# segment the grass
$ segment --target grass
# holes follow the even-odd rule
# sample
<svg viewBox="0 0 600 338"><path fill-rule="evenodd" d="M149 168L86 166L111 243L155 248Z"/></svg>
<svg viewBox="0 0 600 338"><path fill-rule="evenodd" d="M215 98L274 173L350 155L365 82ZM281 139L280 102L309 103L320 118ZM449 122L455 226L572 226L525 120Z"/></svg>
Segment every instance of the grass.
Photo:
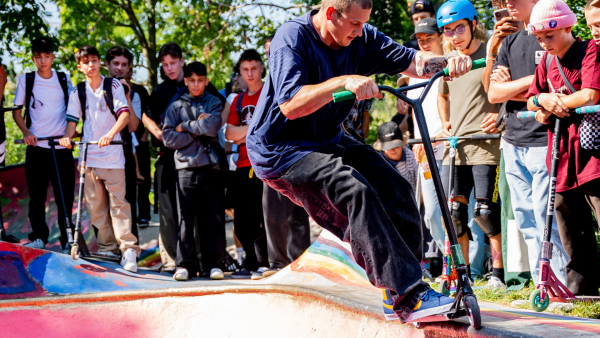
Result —
<svg viewBox="0 0 600 338"><path fill-rule="evenodd" d="M480 301L504 305L512 307L511 303L516 300L524 300L528 302L523 305L515 306L516 308L527 309L531 309L529 303L529 298L531 294L535 289L532 282L529 286L517 291L506 291L502 289L487 289L483 288L487 281L483 280L476 280L474 284L476 297ZM579 301L573 303L574 307L571 311L566 311L559 309L547 309L545 312L561 315L587 318L596 319L600 319L600 302L589 302ZM438 284L434 283L431 285L436 291L438 288Z"/></svg>

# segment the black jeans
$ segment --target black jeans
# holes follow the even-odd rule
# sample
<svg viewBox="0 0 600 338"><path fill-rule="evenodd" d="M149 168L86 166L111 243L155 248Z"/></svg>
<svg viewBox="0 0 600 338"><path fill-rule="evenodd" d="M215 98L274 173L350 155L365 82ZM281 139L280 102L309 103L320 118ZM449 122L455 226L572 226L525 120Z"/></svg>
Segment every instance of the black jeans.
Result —
<svg viewBox="0 0 600 338"><path fill-rule="evenodd" d="M600 276L598 265L597 247L594 221L592 215L593 210L597 222L600 226L600 179L595 179L579 187L555 194L555 215L563 247L570 258L566 268L567 274L567 288L576 295L598 296L598 291Z"/></svg>
<svg viewBox="0 0 600 338"><path fill-rule="evenodd" d="M376 287L390 289L394 302L394 308L403 322L413 310L423 293L429 289L428 285L421 280L420 260L422 255L421 242L421 222L410 184L380 155L372 147L344 137L340 142L327 146L304 157L278 177L266 180L269 185L288 197L298 205L303 205L310 216L320 225L351 245L353 254L357 264L364 268L371 283Z"/></svg>
<svg viewBox="0 0 600 338"><path fill-rule="evenodd" d="M137 224L137 186L136 163L135 158L133 155L125 158L125 177L126 191L125 198L127 202L131 205L132 225L132 232L136 237L139 244L139 238Z"/></svg>
<svg viewBox="0 0 600 338"><path fill-rule="evenodd" d="M255 271L260 267L264 267L269 266L267 244L267 239L264 227L262 199L263 187L263 182L254 175L251 179L249 175L251 167L244 167L242 168L237 168L234 174L233 184L230 189L232 194L234 213L234 226L235 234L241 243L246 254L246 258L244 262L244 269L251 271Z"/></svg>
<svg viewBox="0 0 600 338"><path fill-rule="evenodd" d="M270 268L283 268L299 257L310 245L310 228L308 215L302 207L296 205L288 198L265 184L263 188L263 195L262 199L266 233L267 237L269 264Z"/></svg>
<svg viewBox="0 0 600 338"><path fill-rule="evenodd" d="M219 268L222 256L225 251L225 215L223 205L223 184L221 175L207 166L204 167L178 170L178 196L177 200L180 217L177 247L176 263L177 267L187 268L191 278L200 270L196 250L196 242L194 234L194 221L197 220L197 231L200 243L202 266L206 272L213 268Z"/></svg>
<svg viewBox="0 0 600 338"><path fill-rule="evenodd" d="M51 149L31 146L27 146L26 151L25 175L30 197L29 206L29 215L32 231L27 237L32 241L40 239L47 245L49 234L49 230L46 220L45 214L48 185L51 182L58 211L58 221L61 235L60 242L63 248L67 243L67 239L66 230L67 226L74 228L72 221L72 212L74 197L75 175L75 168L72 150L64 149L58 149L55 151L57 159L58 169L66 206L67 217L71 220L69 225L65 225L65 217L63 211L63 202L60 197L58 181Z"/></svg>
<svg viewBox="0 0 600 338"><path fill-rule="evenodd" d="M137 192L138 214L138 220L142 219L147 220L151 220L149 194L152 186L151 167L151 162L149 142L140 142L138 147L136 148L136 152L138 160L138 164L140 172L144 179L138 186Z"/></svg>

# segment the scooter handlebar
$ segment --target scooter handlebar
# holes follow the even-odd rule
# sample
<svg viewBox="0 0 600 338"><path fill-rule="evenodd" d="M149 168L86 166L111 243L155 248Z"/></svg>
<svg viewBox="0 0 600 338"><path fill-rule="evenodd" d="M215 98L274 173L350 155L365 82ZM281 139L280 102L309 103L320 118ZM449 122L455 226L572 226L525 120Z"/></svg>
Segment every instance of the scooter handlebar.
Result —
<svg viewBox="0 0 600 338"><path fill-rule="evenodd" d="M570 111L570 112L574 112L573 111L577 114L581 114L600 113L600 105L594 105L590 106L587 106L579 107L575 109ZM523 111L517 113L517 118L522 119L535 118L536 112L537 111Z"/></svg>
<svg viewBox="0 0 600 338"><path fill-rule="evenodd" d="M98 145L98 141L88 141L84 142L80 141L76 141L71 143L79 145L85 144L94 145ZM110 145L120 145L127 144L127 141L117 140L116 141L112 141L111 140ZM59 142L53 141L49 141L48 144L51 145L60 145Z"/></svg>
<svg viewBox="0 0 600 338"><path fill-rule="evenodd" d="M350 91L345 91L337 92L332 94L333 98L333 102L336 103L347 100L351 100L356 98L356 95ZM481 58L483 59L473 60L471 70L482 68L486 66L486 63L485 58ZM449 69L444 67L443 72L445 76L449 76Z"/></svg>
<svg viewBox="0 0 600 338"><path fill-rule="evenodd" d="M460 136L455 138L458 140L469 140L473 141L478 140L489 140L500 139L502 135L501 133L496 133L498 134L480 134L465 136ZM444 138L432 138L430 142L450 141L451 137L446 137ZM407 143L410 144L418 144L423 143L423 139L409 139Z"/></svg>
<svg viewBox="0 0 600 338"><path fill-rule="evenodd" d="M46 140L50 141L64 137L61 135L59 136L42 137L38 137L37 140L40 141L46 141ZM16 144L24 144L24 139L18 139L13 142ZM58 144L57 142L56 144Z"/></svg>

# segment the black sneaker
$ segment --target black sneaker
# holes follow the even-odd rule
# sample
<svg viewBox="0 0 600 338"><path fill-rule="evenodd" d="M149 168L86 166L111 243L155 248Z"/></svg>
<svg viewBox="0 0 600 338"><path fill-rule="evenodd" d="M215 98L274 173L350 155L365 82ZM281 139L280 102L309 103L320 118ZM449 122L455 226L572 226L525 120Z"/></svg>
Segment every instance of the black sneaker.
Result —
<svg viewBox="0 0 600 338"><path fill-rule="evenodd" d="M241 268L241 269L237 271L232 273L230 277L234 279L251 279L252 275L252 273L244 268Z"/></svg>
<svg viewBox="0 0 600 338"><path fill-rule="evenodd" d="M138 227L141 228L145 228L149 226L149 220L145 219L140 219L138 222Z"/></svg>

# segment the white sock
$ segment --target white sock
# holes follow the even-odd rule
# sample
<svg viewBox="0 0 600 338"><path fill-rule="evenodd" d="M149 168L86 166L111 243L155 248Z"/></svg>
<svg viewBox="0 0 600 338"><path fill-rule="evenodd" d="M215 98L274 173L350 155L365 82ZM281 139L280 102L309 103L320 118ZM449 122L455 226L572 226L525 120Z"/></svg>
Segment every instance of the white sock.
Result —
<svg viewBox="0 0 600 338"><path fill-rule="evenodd" d="M241 248L236 248L237 256L237 263L241 265L243 261L243 252L244 252L243 248L239 247Z"/></svg>

